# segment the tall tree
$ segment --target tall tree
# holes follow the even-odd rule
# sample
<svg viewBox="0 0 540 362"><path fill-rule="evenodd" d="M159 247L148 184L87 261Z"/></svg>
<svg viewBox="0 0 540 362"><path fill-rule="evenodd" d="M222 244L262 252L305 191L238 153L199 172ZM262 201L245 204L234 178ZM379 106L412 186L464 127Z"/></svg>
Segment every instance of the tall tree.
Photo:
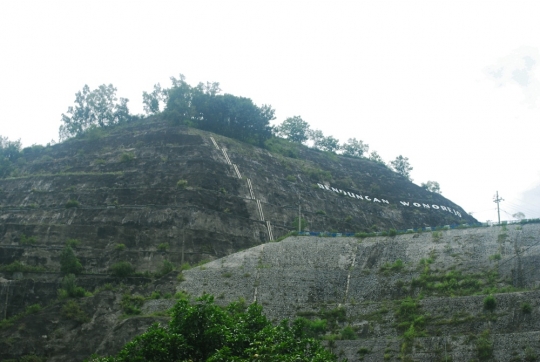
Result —
<svg viewBox="0 0 540 362"><path fill-rule="evenodd" d="M109 126L127 121L131 119L127 105L128 99L116 97L116 88L111 84L107 85L101 85L96 89L91 91L87 84L82 90L76 93L75 106L68 107L67 115L62 113L62 124L59 131L61 140L81 134L87 129L92 126L99 127Z"/></svg>
<svg viewBox="0 0 540 362"><path fill-rule="evenodd" d="M14 169L13 163L16 159L20 157L21 153L21 144L20 140L15 141L11 141L6 137L0 136L0 178L8 177Z"/></svg>
<svg viewBox="0 0 540 362"><path fill-rule="evenodd" d="M422 187L428 191L435 193L442 194L439 183L435 181L427 181L426 183L422 183L421 186Z"/></svg>
<svg viewBox="0 0 540 362"><path fill-rule="evenodd" d="M284 120L280 125L276 127L276 132L278 136L283 137L293 142L300 143L306 142L309 138L309 133L310 129L309 124L305 121L299 116L293 116L295 117L290 117Z"/></svg>
<svg viewBox="0 0 540 362"><path fill-rule="evenodd" d="M166 104L168 99L168 93L166 89L162 89L159 83L154 86L154 90L150 93L143 91L143 108L146 114L156 114L160 112L161 106L162 104Z"/></svg>
<svg viewBox="0 0 540 362"><path fill-rule="evenodd" d="M342 145L341 148L343 151L343 155L353 157L361 157L369 151L369 146L368 144L364 144L362 140L358 140L355 138L350 138L347 142Z"/></svg>
<svg viewBox="0 0 540 362"><path fill-rule="evenodd" d="M174 121L205 130L213 132L254 144L262 145L266 139L271 138L271 129L269 122L274 119L274 110L268 105L256 106L251 99L228 94L220 95L219 83L201 83L195 87L190 87L181 76L180 80L173 78L173 87L168 92L167 106L164 113L165 117Z"/></svg>
<svg viewBox="0 0 540 362"><path fill-rule="evenodd" d="M368 159L374 162L381 164L385 166L387 166L383 159L382 158L378 153L377 151L372 151L369 156Z"/></svg>
<svg viewBox="0 0 540 362"><path fill-rule="evenodd" d="M411 176L410 178L410 173L413 169L413 168L410 164L408 158L401 155L400 155L393 161L391 161L391 164L394 170L399 174L405 177L410 181L412 181Z"/></svg>
<svg viewBox="0 0 540 362"><path fill-rule="evenodd" d="M314 146L319 149L323 151L330 152L334 152L334 153L340 150L339 140L335 138L332 136L326 136L328 137L324 137L317 142Z"/></svg>

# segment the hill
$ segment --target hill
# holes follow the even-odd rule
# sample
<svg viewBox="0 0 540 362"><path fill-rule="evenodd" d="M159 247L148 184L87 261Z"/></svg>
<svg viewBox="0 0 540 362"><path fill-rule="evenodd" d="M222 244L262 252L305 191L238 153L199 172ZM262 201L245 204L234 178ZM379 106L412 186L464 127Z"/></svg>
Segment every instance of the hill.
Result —
<svg viewBox="0 0 540 362"><path fill-rule="evenodd" d="M158 277L186 263L194 264L227 256L244 249L264 245L286 235L297 228L299 207L304 231L323 233L388 233L436 226L473 224L477 222L457 205L438 194L428 192L382 165L362 158L345 157L315 150L280 139L272 139L262 148L197 129L167 123L156 117L111 128L89 130L84 135L47 147L36 146L25 149L10 177L0 179L0 270L2 277L0 312L5 321L22 318L22 313L37 304L52 309L51 314L58 316L64 302L57 302L57 290L61 288L61 256L66 244L71 245L84 271L77 279L78 285L90 291L117 288L121 281L132 292L148 292L148 283L163 283ZM103 292L87 300L87 314L92 315L119 296L111 292L106 303ZM93 345L83 333L69 338L80 338L82 344L77 356L88 356L99 343L107 343L98 334ZM3 338L6 354L1 358L11 358L26 350L19 340L10 342ZM123 275L114 272L119 263L129 263L135 270ZM61 352L53 348L54 352L39 351L55 357Z"/></svg>

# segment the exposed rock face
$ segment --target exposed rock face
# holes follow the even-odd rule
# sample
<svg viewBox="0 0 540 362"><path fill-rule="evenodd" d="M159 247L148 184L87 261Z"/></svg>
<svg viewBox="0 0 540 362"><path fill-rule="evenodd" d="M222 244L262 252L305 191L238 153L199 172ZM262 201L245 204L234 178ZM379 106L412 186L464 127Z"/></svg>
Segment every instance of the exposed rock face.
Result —
<svg viewBox="0 0 540 362"><path fill-rule="evenodd" d="M0 180L0 267L17 262L45 271L33 273L0 272L0 318L10 318L36 303L46 306L53 317L40 316L40 325L32 326L31 316L20 319L28 332L16 332L21 336L48 335L59 330L63 336L57 347L30 338L37 347L33 351L30 344L23 348L18 340L10 341L2 359L36 351L59 361L69 355L62 348L79 338L87 344L75 356L84 356L90 351L111 352L143 327L132 327L129 321L122 322L130 332L120 341L109 328L118 328L121 296L104 297L100 294L83 302L82 306L92 318L92 323L101 323L111 336L109 341L95 337L84 337L92 325L76 323L71 327L60 322L57 290L60 286L60 253L68 239L77 239L80 243L74 249L86 273L78 277L78 284L89 290L120 282L109 273L112 264L122 261L130 261L139 273L156 271L167 261L177 265L225 257L245 248L250 251L227 259L226 263L253 254L256 259L279 244L267 244L296 228L294 221L298 216L298 203L309 231L366 232L477 222L462 209L439 194L429 193L383 166L364 159L347 158L296 146L291 158L207 132L148 120L109 131L105 134L93 133L51 147L28 149L19 163L16 177ZM301 301L345 303L347 297L361 300L368 295L379 300L396 295L384 285L368 284L347 272L352 262L357 266L364 256L355 254L364 249L353 240L327 239L338 249L331 252L327 244L314 243L327 251L311 262L321 265L311 277L333 280L335 290L314 283L307 295L282 296L283 306L269 304L269 316L293 315L290 305ZM227 281L230 285L223 291L225 300L245 294L246 300L271 300L249 278L232 275ZM295 274L295 261L278 253L273 256L289 269L265 273L245 272L259 277L258 283L278 277L286 284L283 273ZM388 258L374 246L361 268L368 270L376 268ZM131 291L150 292L158 286L142 288L150 279L140 277L123 279ZM417 259L399 254L405 247L398 243L391 251L406 263ZM514 276L519 283L528 283L527 272ZM183 283L197 293L196 282L189 279ZM113 317L107 317L100 303L111 309ZM344 283L350 286L347 291L336 287ZM168 285L162 289L173 293L174 286ZM355 282L365 286L358 289Z"/></svg>
<svg viewBox="0 0 540 362"><path fill-rule="evenodd" d="M469 361L478 359L481 334L488 329L489 360L499 361L524 360L525 356L539 355L540 275L540 224L531 225L452 230L436 233L406 234L393 237L348 238L292 237L277 243L269 243L245 250L183 272L183 278L177 279L175 272L148 285L101 292L78 301L89 318L85 323L77 322L62 316L61 303L56 303L36 315L25 317L9 328L0 330L1 350L0 359L32 353L50 356L49 361L80 360L95 351L101 354L114 354L122 345L156 321L165 323L166 319L158 316L174 304L174 299L147 299L141 307L144 317L122 318L122 293L148 295L157 290L163 295L180 291L188 293L194 298L205 293L214 294L218 302L223 304L243 298L248 302L257 301L272 320L302 316L313 319L335 317L337 331L351 325L355 332L356 340L338 340L330 344L331 349L353 361L376 361L399 358L417 361L437 361L448 357L455 361ZM404 331L399 325L404 321L399 309L408 296L415 304L415 315L426 320L417 327L420 332L405 349ZM492 293L497 306L492 311L485 308L486 293ZM447 277L451 272L455 281Z"/></svg>

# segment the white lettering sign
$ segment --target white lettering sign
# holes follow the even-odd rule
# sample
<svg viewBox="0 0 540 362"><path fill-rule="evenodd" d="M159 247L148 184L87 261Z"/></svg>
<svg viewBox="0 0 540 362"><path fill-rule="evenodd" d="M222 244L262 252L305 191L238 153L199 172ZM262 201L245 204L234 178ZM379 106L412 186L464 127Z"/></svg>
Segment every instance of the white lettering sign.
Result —
<svg viewBox="0 0 540 362"><path fill-rule="evenodd" d="M323 190L336 192L336 193L351 197L351 198L371 202L383 204L391 204L387 199L367 196L365 195L361 195L348 191L343 191L343 190L317 183L318 187ZM461 218L462 216L460 212L447 206L434 204L429 204L416 202L412 202L412 206L410 201L405 201L399 200L400 204L405 207L412 207L428 209L440 210L448 212L457 216Z"/></svg>

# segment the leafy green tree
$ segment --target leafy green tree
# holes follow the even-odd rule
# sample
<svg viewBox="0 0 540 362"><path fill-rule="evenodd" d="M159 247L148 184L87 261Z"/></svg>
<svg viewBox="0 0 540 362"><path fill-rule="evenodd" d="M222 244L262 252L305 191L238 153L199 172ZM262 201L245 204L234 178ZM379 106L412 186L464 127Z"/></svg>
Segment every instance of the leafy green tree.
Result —
<svg viewBox="0 0 540 362"><path fill-rule="evenodd" d="M70 246L66 246L62 251L60 257L60 262L61 270L60 268L61 273L66 274L74 274L76 275L81 273L83 269L82 265L76 256L73 250Z"/></svg>
<svg viewBox="0 0 540 362"><path fill-rule="evenodd" d="M519 220L521 220L525 219L525 214L522 212L519 212L512 214L513 217Z"/></svg>
<svg viewBox="0 0 540 362"><path fill-rule="evenodd" d="M329 136L324 138L319 142L318 147L322 150L328 152L334 152L334 153L340 150L341 148L339 144L339 140L333 137L334 136Z"/></svg>
<svg viewBox="0 0 540 362"><path fill-rule="evenodd" d="M240 302L232 303L225 309L214 304L213 296L203 295L194 305L185 300L178 301L172 310L172 318L167 328L156 324L150 327L147 332L125 345L115 357L93 358L93 362L151 361L156 362L174 361L241 362L255 361L270 362L276 361L293 362L320 362L337 361L337 357L322 347L319 342L305 336L306 320L297 319L291 326L286 320L275 326L264 316L260 305L253 304L246 308Z"/></svg>
<svg viewBox="0 0 540 362"><path fill-rule="evenodd" d="M201 83L195 87L191 87L186 81L182 75L180 79L172 78L173 86L168 92L167 104L164 115L168 120L220 134L246 142L263 146L265 140L271 137L271 129L269 122L274 119L274 110L268 105L256 106L251 99L228 94L220 95L219 83Z"/></svg>
<svg viewBox="0 0 540 362"><path fill-rule="evenodd" d="M355 138L350 138L347 142L342 145L341 148L343 151L343 155L351 157L356 157L360 158L361 157L369 151L369 146L368 144L364 144L362 140L358 140Z"/></svg>
<svg viewBox="0 0 540 362"><path fill-rule="evenodd" d="M313 145L315 148L319 148L317 146L325 137L322 131L320 130L314 130L308 129L307 133L308 137L309 140L313 141Z"/></svg>
<svg viewBox="0 0 540 362"><path fill-rule="evenodd" d="M399 174L405 177L410 181L412 181L411 176L410 178L410 173L413 169L414 168L410 166L409 159L406 157L401 156L403 155L399 155L395 160L390 162L394 170Z"/></svg>
<svg viewBox="0 0 540 362"><path fill-rule="evenodd" d="M382 158L378 153L377 151L372 151L369 156L368 159L370 160L386 166L386 164Z"/></svg>
<svg viewBox="0 0 540 362"><path fill-rule="evenodd" d="M426 183L422 183L421 186L423 188L427 190L428 191L435 193L442 194L439 183L435 181L427 181Z"/></svg>
<svg viewBox="0 0 540 362"><path fill-rule="evenodd" d="M0 178L8 177L14 169L13 162L21 156L21 144L20 140L15 141L11 141L6 137L0 136Z"/></svg>
<svg viewBox="0 0 540 362"><path fill-rule="evenodd" d="M156 114L160 112L160 108L161 104L166 104L168 99L168 90L162 89L159 83L154 86L154 90L150 93L143 91L143 108L146 114Z"/></svg>
<svg viewBox="0 0 540 362"><path fill-rule="evenodd" d="M275 129L278 136L285 138L293 142L300 143L305 143L309 139L310 133L310 129L309 124L305 121L299 116L294 116L286 119L278 126Z"/></svg>
<svg viewBox="0 0 540 362"><path fill-rule="evenodd" d="M16 141L11 141L6 137L2 137L0 134L0 158L5 158L10 161L14 161L21 156L21 144L20 139Z"/></svg>
<svg viewBox="0 0 540 362"><path fill-rule="evenodd" d="M128 99L116 97L116 88L111 84L107 85L101 85L96 89L91 91L87 84L82 90L76 93L75 106L68 107L67 115L62 113L62 124L60 127L59 134L61 140L82 134L86 130L91 127L104 127L128 121L132 118L129 114L129 110L127 106Z"/></svg>

